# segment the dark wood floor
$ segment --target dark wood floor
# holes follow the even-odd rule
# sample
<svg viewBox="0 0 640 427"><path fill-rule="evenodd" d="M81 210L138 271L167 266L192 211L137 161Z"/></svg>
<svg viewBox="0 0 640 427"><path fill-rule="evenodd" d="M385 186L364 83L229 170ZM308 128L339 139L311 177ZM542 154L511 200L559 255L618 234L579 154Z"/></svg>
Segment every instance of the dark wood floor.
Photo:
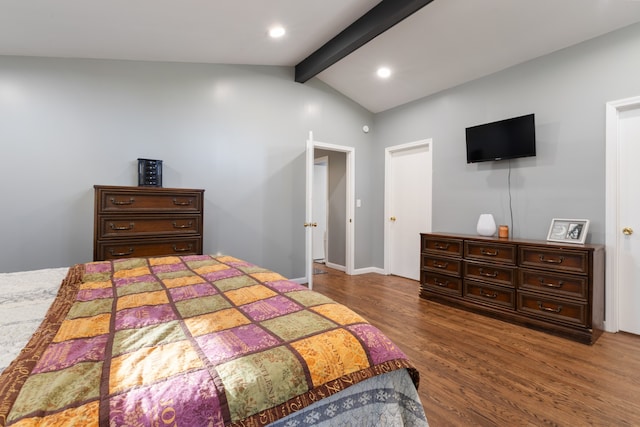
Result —
<svg viewBox="0 0 640 427"><path fill-rule="evenodd" d="M350 276L338 271L318 266L327 273L314 275L313 289L353 309L389 336L408 355L420 372L421 378L419 393L431 426L640 426L640 337L623 333L604 333L593 346L589 346L418 298L419 282L396 277L373 274Z"/></svg>

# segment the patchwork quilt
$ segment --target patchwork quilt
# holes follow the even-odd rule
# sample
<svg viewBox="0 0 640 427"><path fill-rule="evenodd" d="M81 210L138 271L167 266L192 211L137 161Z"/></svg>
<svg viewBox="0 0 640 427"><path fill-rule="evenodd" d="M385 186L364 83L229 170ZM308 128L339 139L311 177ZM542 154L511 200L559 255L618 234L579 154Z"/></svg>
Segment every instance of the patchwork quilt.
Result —
<svg viewBox="0 0 640 427"><path fill-rule="evenodd" d="M266 269L229 256L196 255L180 257L135 258L76 265L70 269L45 320L20 355L0 376L0 426L50 425L115 426L179 425L188 426L261 426L274 422L374 376L406 368L416 389L419 375L400 349L376 328L350 309Z"/></svg>

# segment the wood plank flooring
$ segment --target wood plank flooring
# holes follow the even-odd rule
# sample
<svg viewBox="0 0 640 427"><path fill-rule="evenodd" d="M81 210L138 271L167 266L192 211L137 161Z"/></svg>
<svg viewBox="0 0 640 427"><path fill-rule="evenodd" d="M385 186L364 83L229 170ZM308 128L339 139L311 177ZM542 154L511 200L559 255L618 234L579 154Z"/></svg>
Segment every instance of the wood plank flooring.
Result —
<svg viewBox="0 0 640 427"><path fill-rule="evenodd" d="M353 309L389 336L409 357L421 373L419 392L430 426L640 426L640 336L622 333L603 333L595 344L590 346L422 299L418 297L419 282L397 277L372 274L349 276L339 271L316 265L327 273L314 275L313 289Z"/></svg>

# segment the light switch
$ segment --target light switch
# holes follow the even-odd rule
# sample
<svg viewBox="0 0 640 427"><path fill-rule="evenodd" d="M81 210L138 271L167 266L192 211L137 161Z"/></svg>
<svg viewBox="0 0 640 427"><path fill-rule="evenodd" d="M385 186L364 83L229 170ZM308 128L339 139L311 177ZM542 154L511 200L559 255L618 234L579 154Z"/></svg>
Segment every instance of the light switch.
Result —
<svg viewBox="0 0 640 427"><path fill-rule="evenodd" d="M356 207L359 207L357 208L361 207L361 199L357 199L356 202Z"/></svg>

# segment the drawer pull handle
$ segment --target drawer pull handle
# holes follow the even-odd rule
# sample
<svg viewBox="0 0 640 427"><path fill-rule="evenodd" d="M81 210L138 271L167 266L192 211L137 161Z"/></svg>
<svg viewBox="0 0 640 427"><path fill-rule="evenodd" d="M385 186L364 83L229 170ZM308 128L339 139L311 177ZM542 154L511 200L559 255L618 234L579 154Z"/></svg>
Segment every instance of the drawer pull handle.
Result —
<svg viewBox="0 0 640 427"><path fill-rule="evenodd" d="M177 224L177 222L173 222L173 227L177 229L182 229L191 228L193 223L194 222L190 221L186 224L180 225Z"/></svg>
<svg viewBox="0 0 640 427"><path fill-rule="evenodd" d="M558 305L557 308L553 309L555 308L547 307L543 306L542 302L538 301L537 304L538 304L538 308L542 311L550 312L555 313L560 313L562 310L562 305Z"/></svg>
<svg viewBox="0 0 640 427"><path fill-rule="evenodd" d="M446 269L448 266L448 262L440 263L436 261L433 261L433 266L436 268L442 269Z"/></svg>
<svg viewBox="0 0 640 427"><path fill-rule="evenodd" d="M563 286L564 282L562 281L560 281L556 284L549 282L545 282L545 279L541 277L538 279L541 286L543 286L551 288L560 288Z"/></svg>
<svg viewBox="0 0 640 427"><path fill-rule="evenodd" d="M118 226L113 223L109 223L109 225L112 230L119 231L133 230L134 226L134 223L132 222L127 226Z"/></svg>
<svg viewBox="0 0 640 427"><path fill-rule="evenodd" d="M479 270L479 274L485 277L494 278L498 276L498 272L494 270L492 273L486 272L485 272L483 268L480 268Z"/></svg>
<svg viewBox="0 0 640 427"><path fill-rule="evenodd" d="M448 286L450 282L447 280L444 282L438 281L438 280L434 278L434 284L441 287L448 287Z"/></svg>
<svg viewBox="0 0 640 427"><path fill-rule="evenodd" d="M493 251L487 250L483 248L482 247L480 251L482 255L489 256L496 256L500 253L499 252L498 250Z"/></svg>
<svg viewBox="0 0 640 427"><path fill-rule="evenodd" d="M560 256L556 259L546 259L544 255L539 255L539 260L542 262L553 264L560 264L564 261L564 257L562 256Z"/></svg>
<svg viewBox="0 0 640 427"><path fill-rule="evenodd" d="M126 205L132 205L135 201L136 200L132 197L128 199L130 200L116 200L115 198L111 198L110 201L113 205L121 206Z"/></svg>
<svg viewBox="0 0 640 427"><path fill-rule="evenodd" d="M179 206L190 206L193 202L193 200L191 199L186 200L188 201L178 201L175 197L173 200L174 205Z"/></svg>
<svg viewBox="0 0 640 427"><path fill-rule="evenodd" d="M187 252L192 251L192 244L189 244L187 247L179 248L175 245L173 245L173 248L174 252Z"/></svg>
<svg viewBox="0 0 640 427"><path fill-rule="evenodd" d="M498 295L496 292L490 293L486 292L484 289L480 289L480 295L484 297L489 298L495 299L499 296Z"/></svg>
<svg viewBox="0 0 640 427"><path fill-rule="evenodd" d="M128 251L124 252L117 252L113 249L110 249L109 251L112 256L117 257L127 256L133 254L134 250L134 248L133 247L129 247Z"/></svg>
<svg viewBox="0 0 640 427"><path fill-rule="evenodd" d="M434 244L435 249L440 250L446 250L448 249L450 245L447 243L444 244L437 242Z"/></svg>

